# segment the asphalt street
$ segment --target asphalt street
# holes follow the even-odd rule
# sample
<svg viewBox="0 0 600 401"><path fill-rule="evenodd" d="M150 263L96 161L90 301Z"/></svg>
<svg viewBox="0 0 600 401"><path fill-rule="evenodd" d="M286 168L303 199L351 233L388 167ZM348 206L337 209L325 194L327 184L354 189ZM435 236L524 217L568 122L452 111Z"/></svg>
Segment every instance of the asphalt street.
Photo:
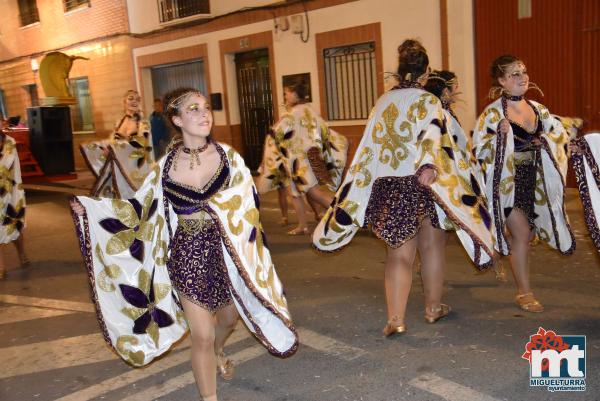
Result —
<svg viewBox="0 0 600 401"><path fill-rule="evenodd" d="M237 363L235 380L218 382L219 399L247 401L436 400L600 400L600 260L588 237L576 192L569 192L567 206L577 241L577 251L567 258L541 244L532 248L531 275L535 294L547 309L543 314L529 314L518 309L514 301L515 288L510 277L508 283L497 282L493 273L476 274L454 235L450 236L447 251L446 292L443 300L454 308L450 316L432 325L424 322L422 285L416 271L406 319L408 333L388 340L380 334L386 320L383 290L384 245L366 231L359 232L352 244L340 253L322 256L309 247L309 236L288 236L284 233L294 226L280 227L274 193L263 198L262 218L277 271L285 287L289 305L300 334L301 345L295 356L283 360L268 355L240 324L225 350ZM26 244L32 264L20 270L14 246L4 248L9 270L6 280L0 282L0 400L199 400L190 369L188 339L181 343L165 356L144 369L133 369L112 353L102 340L89 295L88 285L67 205L67 193L28 190ZM541 327L561 335L586 335L586 390L582 392L550 392L544 387L529 387L529 362L521 357L530 338Z"/></svg>

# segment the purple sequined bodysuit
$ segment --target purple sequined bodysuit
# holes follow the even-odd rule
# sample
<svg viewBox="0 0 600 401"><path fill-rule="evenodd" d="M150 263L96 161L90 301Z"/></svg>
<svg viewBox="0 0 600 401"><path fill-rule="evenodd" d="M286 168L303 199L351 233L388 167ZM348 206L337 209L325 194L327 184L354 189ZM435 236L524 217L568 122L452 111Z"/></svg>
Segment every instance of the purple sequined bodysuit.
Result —
<svg viewBox="0 0 600 401"><path fill-rule="evenodd" d="M208 200L215 194L228 185L230 176L228 162L224 151L217 143L216 147L221 157L220 165L212 179L202 189L180 183L170 178L168 174L178 149L174 149L168 154L163 170L163 188L166 199L173 207L178 216L200 213L200 218L179 218L177 229L171 240L169 257L167 264L169 275L173 285L180 295L192 302L212 312L232 303L230 288L221 242L221 234L218 226L206 212L208 208Z"/></svg>

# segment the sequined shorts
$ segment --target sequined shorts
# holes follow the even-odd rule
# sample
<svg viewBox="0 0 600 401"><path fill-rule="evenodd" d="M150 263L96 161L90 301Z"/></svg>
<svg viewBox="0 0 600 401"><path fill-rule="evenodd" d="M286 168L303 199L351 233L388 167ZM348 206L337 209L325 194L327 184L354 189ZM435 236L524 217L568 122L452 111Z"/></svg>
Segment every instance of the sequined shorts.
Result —
<svg viewBox="0 0 600 401"><path fill-rule="evenodd" d="M365 218L365 225L370 224L375 235L384 241L389 247L396 248L417 235L425 218L429 218L435 228L441 228L438 220L434 201L429 189L421 186L415 175L402 177L381 177L375 181L366 211Z"/></svg>
<svg viewBox="0 0 600 401"><path fill-rule="evenodd" d="M536 216L534 211L535 199L536 177L536 166L532 163L525 162L515 164L515 196L513 209L518 209L522 211L527 219L531 229L535 227L534 221Z"/></svg>
<svg viewBox="0 0 600 401"><path fill-rule="evenodd" d="M178 226L170 246L170 255L167 266L171 282L180 295L192 302L212 312L232 303L229 280L227 273L221 242L220 233L216 224L211 219L179 219Z"/></svg>

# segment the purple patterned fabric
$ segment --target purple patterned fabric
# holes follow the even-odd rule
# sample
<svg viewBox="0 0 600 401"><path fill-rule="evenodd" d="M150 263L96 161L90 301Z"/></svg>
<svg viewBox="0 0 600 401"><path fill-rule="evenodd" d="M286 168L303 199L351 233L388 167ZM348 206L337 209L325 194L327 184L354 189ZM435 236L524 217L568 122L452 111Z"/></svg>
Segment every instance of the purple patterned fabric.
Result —
<svg viewBox="0 0 600 401"><path fill-rule="evenodd" d="M178 227L170 245L171 251L167 266L171 282L180 295L192 302L212 312L232 303L230 288L221 242L221 237L218 227L212 220L180 219Z"/></svg>
<svg viewBox="0 0 600 401"><path fill-rule="evenodd" d="M532 163L522 163L517 165L516 163L514 180L515 186L514 209L518 209L522 211L527 219L531 230L535 227L534 221L537 216L534 211L535 205L536 171L536 166Z"/></svg>
<svg viewBox="0 0 600 401"><path fill-rule="evenodd" d="M365 225L371 224L373 232L389 246L395 249L417 235L425 218L429 217L434 228L441 228L438 220L434 201L428 189L419 184L415 175L400 177L380 177L375 181L366 211L365 218Z"/></svg>

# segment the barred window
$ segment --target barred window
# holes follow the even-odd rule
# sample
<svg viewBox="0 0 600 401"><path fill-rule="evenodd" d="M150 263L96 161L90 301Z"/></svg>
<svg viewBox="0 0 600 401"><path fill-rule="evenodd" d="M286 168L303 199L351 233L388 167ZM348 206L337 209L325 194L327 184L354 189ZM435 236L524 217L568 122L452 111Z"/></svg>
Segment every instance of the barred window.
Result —
<svg viewBox="0 0 600 401"><path fill-rule="evenodd" d="M21 26L29 25L39 21L39 16L37 7L36 0L18 0L19 11Z"/></svg>
<svg viewBox="0 0 600 401"><path fill-rule="evenodd" d="M167 22L178 19L201 14L210 14L210 9L209 0L158 0L160 19L161 23Z"/></svg>
<svg viewBox="0 0 600 401"><path fill-rule="evenodd" d="M64 8L65 12L67 12L73 10L82 6L86 6L91 7L90 0L63 0Z"/></svg>
<svg viewBox="0 0 600 401"><path fill-rule="evenodd" d="M375 103L377 92L375 41L347 46L323 49L324 62L327 110L327 120L348 120L367 119L370 112Z"/></svg>

